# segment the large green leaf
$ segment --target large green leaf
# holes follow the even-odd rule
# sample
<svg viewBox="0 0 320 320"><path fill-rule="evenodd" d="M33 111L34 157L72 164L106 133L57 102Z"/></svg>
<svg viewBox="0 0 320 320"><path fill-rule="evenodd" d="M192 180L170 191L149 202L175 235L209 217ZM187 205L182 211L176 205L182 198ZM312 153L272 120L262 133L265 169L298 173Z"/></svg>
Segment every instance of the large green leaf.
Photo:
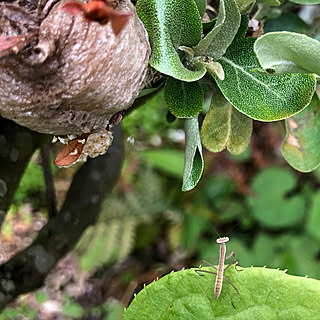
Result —
<svg viewBox="0 0 320 320"><path fill-rule="evenodd" d="M270 168L261 172L255 176L251 184L252 195L248 197L248 201L255 219L261 224L266 227L270 227L274 229L295 225L301 222L304 214L304 208L305 204L302 195L295 195L288 198L285 195L295 187L296 183L294 175L290 171L279 168Z"/></svg>
<svg viewBox="0 0 320 320"><path fill-rule="evenodd" d="M291 32L271 32L257 39L254 45L254 49L262 68L273 71L278 74L291 73L315 73L320 75L320 42L305 35Z"/></svg>
<svg viewBox="0 0 320 320"><path fill-rule="evenodd" d="M236 110L224 97L221 93L217 91L213 94L211 107L204 120L201 131L202 144L211 152L219 152L226 148L233 154L240 154L246 149L250 141L252 130L252 120L245 115Z"/></svg>
<svg viewBox="0 0 320 320"><path fill-rule="evenodd" d="M224 280L221 294L218 300L214 300L214 286L216 275L204 273L200 275L192 269L171 273L157 281L153 282L140 291L124 314L123 320L198 320L212 320L216 319L223 320L255 320L259 319L270 320L318 319L320 312L319 298L320 294L320 284L318 280L288 275L284 271L264 268L246 268L239 272L232 266L224 275L239 289L239 294L232 300L234 308L231 303L231 298L236 291ZM211 272L216 270L207 267L202 269Z"/></svg>
<svg viewBox="0 0 320 320"><path fill-rule="evenodd" d="M173 115L179 118L192 118L199 114L202 109L204 102L204 95L201 87L198 82L185 82L172 78L168 78L165 85L165 90L164 94L168 109Z"/></svg>
<svg viewBox="0 0 320 320"><path fill-rule="evenodd" d="M219 10L217 21L213 29L207 34L205 38L200 41L193 49L196 56L209 56L216 60L220 58L226 51L229 46L232 42L239 28L241 18L239 10L237 5L236 0L221 0Z"/></svg>
<svg viewBox="0 0 320 320"><path fill-rule="evenodd" d="M313 75L305 74L288 74L271 76L251 71L260 67L253 50L254 39L250 38L243 38L247 28L247 22L243 18L241 28L236 38L223 57L217 61L223 66L226 78L222 81L217 78L217 76L213 76L224 95L236 109L254 119L265 121L273 121L283 119L291 116L297 113L306 107L311 101L315 88L316 81Z"/></svg>
<svg viewBox="0 0 320 320"><path fill-rule="evenodd" d="M160 72L171 76L177 79L185 81L195 81L203 77L206 72L205 67L198 70L191 70L185 67L181 61L177 51L180 46L186 46L191 47L196 45L201 39L202 27L201 20L197 6L194 0L138 0L136 7L138 15L144 24L149 34L152 50L152 54L150 60L150 65Z"/></svg>
<svg viewBox="0 0 320 320"><path fill-rule="evenodd" d="M204 163L202 153L202 149L199 130L199 126L197 117L186 120L185 123L186 143L185 158L184 170L183 175L183 180L182 191L188 191L194 188L197 184L201 177L203 171Z"/></svg>
<svg viewBox="0 0 320 320"><path fill-rule="evenodd" d="M315 170L320 164L320 150L319 146L320 136L320 102L319 97L315 94L310 105L300 113L286 120L286 136L283 142L281 150L284 157L289 164L297 170L304 172L309 172Z"/></svg>

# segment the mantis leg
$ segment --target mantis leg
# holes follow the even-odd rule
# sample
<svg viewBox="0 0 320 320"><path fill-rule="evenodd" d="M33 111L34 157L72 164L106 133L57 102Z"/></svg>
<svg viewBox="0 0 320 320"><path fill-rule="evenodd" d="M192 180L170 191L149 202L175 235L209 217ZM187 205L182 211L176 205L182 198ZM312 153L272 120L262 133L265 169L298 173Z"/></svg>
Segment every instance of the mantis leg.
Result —
<svg viewBox="0 0 320 320"><path fill-rule="evenodd" d="M232 301L234 297L238 295L240 293L238 289L236 287L229 279L224 276L223 275L224 280L226 280L236 291L236 292L231 298L231 300L230 300L233 307L235 310L235 307Z"/></svg>
<svg viewBox="0 0 320 320"><path fill-rule="evenodd" d="M219 270L217 268L208 262L204 260L201 261L203 262L214 268L215 270Z"/></svg>
<svg viewBox="0 0 320 320"><path fill-rule="evenodd" d="M205 270L197 269L195 269L195 272L198 272L196 273L200 272L212 274L217 275L217 273Z"/></svg>
<svg viewBox="0 0 320 320"><path fill-rule="evenodd" d="M230 263L228 265L224 270L225 271L231 266L234 264L237 264L238 262L238 260L236 259L234 260Z"/></svg>
<svg viewBox="0 0 320 320"><path fill-rule="evenodd" d="M235 308L233 303L232 300L233 298L239 294L239 291L233 283L227 278L223 275L223 279L227 281L236 291L236 292L231 298L231 300L230 300L233 307L234 308ZM217 275L217 273L205 270L197 269L194 271L198 273L200 272L212 274Z"/></svg>
<svg viewBox="0 0 320 320"><path fill-rule="evenodd" d="M236 258L234 251L232 251L226 258L226 260L230 258L232 255L235 259L223 270L226 271L231 265L235 264L235 269L238 271L242 271L243 270L239 270L236 268L237 266L238 260Z"/></svg>
<svg viewBox="0 0 320 320"><path fill-rule="evenodd" d="M232 251L225 259L227 260L228 259L232 256L236 259L236 257L234 251Z"/></svg>

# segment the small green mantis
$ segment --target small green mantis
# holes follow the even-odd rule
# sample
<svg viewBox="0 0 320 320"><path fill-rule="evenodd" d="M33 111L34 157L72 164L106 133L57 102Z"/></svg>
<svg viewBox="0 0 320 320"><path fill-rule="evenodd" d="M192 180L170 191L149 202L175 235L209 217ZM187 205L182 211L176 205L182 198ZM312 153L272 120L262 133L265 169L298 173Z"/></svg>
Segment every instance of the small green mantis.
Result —
<svg viewBox="0 0 320 320"><path fill-rule="evenodd" d="M219 238L215 241L220 245L220 250L219 263L218 268L217 268L208 262L204 260L202 261L207 264L216 270L217 270L217 272L213 272L205 270L198 269L194 270L198 273L200 272L212 274L216 275L215 287L214 291L215 289L214 295L215 299L218 299L220 295L222 287L223 279L227 281L236 291L236 293L232 296L231 300L231 304L234 306L232 302L232 300L235 296L239 294L239 291L235 286L229 279L224 276L224 272L232 265L238 263L237 259L234 259L226 268L224 268L225 260L230 258L232 256L236 257L233 251L226 257L226 244L229 240L229 238L227 237L221 237L223 238Z"/></svg>

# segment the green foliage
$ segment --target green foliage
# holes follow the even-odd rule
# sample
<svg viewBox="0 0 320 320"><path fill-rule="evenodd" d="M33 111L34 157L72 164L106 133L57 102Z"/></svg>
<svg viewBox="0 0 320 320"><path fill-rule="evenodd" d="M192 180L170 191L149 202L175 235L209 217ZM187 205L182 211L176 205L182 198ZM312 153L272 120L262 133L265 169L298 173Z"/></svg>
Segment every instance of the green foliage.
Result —
<svg viewBox="0 0 320 320"><path fill-rule="evenodd" d="M281 1L279 0L258 0L257 3L267 6L277 6L281 5Z"/></svg>
<svg viewBox="0 0 320 320"><path fill-rule="evenodd" d="M320 4L320 0L289 0L294 3L307 5L316 4Z"/></svg>
<svg viewBox="0 0 320 320"><path fill-rule="evenodd" d="M183 152L172 149L166 149L150 150L142 151L141 154L142 158L155 168L156 168L168 175L182 180L183 175L184 161L184 156Z"/></svg>
<svg viewBox="0 0 320 320"><path fill-rule="evenodd" d="M122 318L123 312L123 305L116 301L112 302L113 301L106 303L104 307L105 311L107 314L104 318L104 320L119 320Z"/></svg>
<svg viewBox="0 0 320 320"><path fill-rule="evenodd" d="M15 308L11 308L9 307L4 310L0 315L0 320L15 320L20 318L25 319L25 318L29 320L36 320L37 318L37 312L29 307L29 305L25 303L22 303L22 304Z"/></svg>
<svg viewBox="0 0 320 320"><path fill-rule="evenodd" d="M216 60L223 56L229 46L232 42L239 28L241 18L239 10L235 0L221 0L216 24L212 30L193 48L195 56L208 56Z"/></svg>
<svg viewBox="0 0 320 320"><path fill-rule="evenodd" d="M67 300L63 306L63 313L66 317L67 316L72 319L78 319L82 316L84 315L84 310L80 304L72 300L67 298Z"/></svg>
<svg viewBox="0 0 320 320"><path fill-rule="evenodd" d="M207 0L194 0L197 6L199 13L201 17L204 15L206 8Z"/></svg>
<svg viewBox="0 0 320 320"><path fill-rule="evenodd" d="M48 300L49 298L46 292L42 291L38 291L37 293L36 291L35 297L38 303L42 304Z"/></svg>
<svg viewBox="0 0 320 320"><path fill-rule="evenodd" d="M313 236L318 240L320 241L320 192L316 192L313 197L311 206L306 225L306 228L309 234Z"/></svg>
<svg viewBox="0 0 320 320"><path fill-rule="evenodd" d="M245 14L251 11L256 2L255 0L236 0L236 2L241 14Z"/></svg>
<svg viewBox="0 0 320 320"><path fill-rule="evenodd" d="M287 31L317 33L317 27L310 27L292 12L286 12L290 7L283 7L280 0L257 0L257 9L253 17L266 25L266 31L281 30L285 32L271 32L257 39L250 37L245 36L248 30L248 17L240 14L251 14L256 0L220 0L218 14L216 18L201 25L201 17L205 12L206 1L200 0L137 0L137 11L149 34L152 50L150 65L163 74L171 76L166 80L165 94L168 110L176 117L188 119L196 117L201 110L206 113L207 109L201 88L201 83L206 72L212 77L210 87L214 88L216 82L228 103L226 108L212 107L206 118L202 132L202 142L210 151L218 152L226 148L233 153L240 154L245 150L250 138L252 123L248 118L263 121L276 121L289 118L296 115L309 105L316 88L316 80L314 73L319 74L319 42L307 36ZM186 158L185 180L182 190L191 190L199 180L203 165L200 149L198 144L198 153L191 152ZM192 183L187 188L185 184L190 175L190 168L197 168L196 176L192 178ZM292 160L292 165L299 170ZM280 8L270 8L275 5ZM196 132L194 139L198 139ZM193 167L194 162L199 164Z"/></svg>
<svg viewBox="0 0 320 320"><path fill-rule="evenodd" d="M232 106L224 97L221 93L217 91L213 95L210 109L205 118L202 126L201 133L202 142L205 147L212 152L220 152L226 148L233 154L241 154L247 147L250 141L252 130L252 120L232 107Z"/></svg>
<svg viewBox="0 0 320 320"><path fill-rule="evenodd" d="M320 149L318 148L320 137L320 102L319 97L315 94L309 106L300 113L286 120L286 136L282 144L281 150L284 157L289 164L297 170L303 172L309 172L315 170L320 164Z"/></svg>
<svg viewBox="0 0 320 320"><path fill-rule="evenodd" d="M194 70L189 69L183 65L178 52L180 46L195 46L201 39L202 28L200 15L194 0L139 0L136 5L137 13L144 24L148 32L152 49L152 55L149 62L151 66L162 73L183 81L195 81L202 78L206 72L205 68Z"/></svg>
<svg viewBox="0 0 320 320"><path fill-rule="evenodd" d="M277 74L294 73L315 73L320 75L320 42L305 35L289 32L271 32L257 39L254 45L254 49L262 68ZM299 51L295 49L299 47Z"/></svg>
<svg viewBox="0 0 320 320"><path fill-rule="evenodd" d="M18 188L14 196L13 204L18 206L22 204L25 200L29 198L33 195L37 195L37 199L39 199L39 193L44 192L44 181L43 172L41 166L35 163L35 160L31 160L29 163L21 180ZM34 159L38 156L37 152L33 158Z"/></svg>
<svg viewBox="0 0 320 320"><path fill-rule="evenodd" d="M202 105L204 104L204 98L202 88L198 82L185 82L179 81L173 78L168 78L165 85L165 98L169 111L175 116L179 118L192 118L198 115L202 109Z"/></svg>
<svg viewBox="0 0 320 320"><path fill-rule="evenodd" d="M271 168L263 171L256 175L251 184L253 195L247 199L255 217L263 226L274 228L273 229L291 226L300 223L303 217L305 204L303 199L301 196L297 195L289 197L285 197L287 193L291 191L295 186L296 183L294 175L289 171L281 168ZM269 185L269 189L265 187Z"/></svg>
<svg viewBox="0 0 320 320"><path fill-rule="evenodd" d="M217 61L221 63L225 73L225 80L221 81L216 77L214 77L219 87L224 95L236 109L254 119L265 121L271 121L283 119L293 115L297 113L307 106L310 102L315 89L315 80L312 75L294 74L289 74L270 76L251 71L259 66L258 62L254 55L253 49L254 39L250 38L244 38L244 34L246 22L244 18L242 23L242 27L236 38L224 56Z"/></svg>
<svg viewBox="0 0 320 320"><path fill-rule="evenodd" d="M267 20L264 25L264 31L265 33L278 31L285 31L302 33L306 33L310 28L311 27L307 24L295 14L290 12L282 12L280 16L274 19Z"/></svg>
<svg viewBox="0 0 320 320"><path fill-rule="evenodd" d="M132 192L126 193L122 198L119 192L106 199L104 203L98 220L96 224L88 228L80 240L75 250L79 257L82 270L91 272L107 264L123 261L131 252L134 247L137 230L140 225L151 224L156 219L168 210L168 201L162 191L159 179L150 168L142 168L139 172L138 179L139 183ZM171 215L165 216L170 220L180 220L180 214L175 210L170 210ZM156 231L152 230L152 239Z"/></svg>
<svg viewBox="0 0 320 320"><path fill-rule="evenodd" d="M214 291L215 275L211 274L200 275L193 269L172 273L149 285L137 295L130 306L124 314L123 320L136 319L138 314L140 320L173 319L227 319L234 318L247 320L260 318L285 320L294 319L315 319L319 313L320 307L318 299L320 292L319 280L301 278L287 275L282 271L264 268L249 268L238 271L231 267L225 274L239 290L240 294L233 299L234 309L231 304L231 299L235 292L233 288L225 281L223 286L221 295L218 300L214 300ZM208 271L216 271L211 268L202 268Z"/></svg>
<svg viewBox="0 0 320 320"><path fill-rule="evenodd" d="M204 163L202 153L202 147L200 137L198 119L197 117L195 118L186 120L185 123L186 141L185 162L183 176L183 180L182 191L188 191L193 189L200 179L203 171Z"/></svg>

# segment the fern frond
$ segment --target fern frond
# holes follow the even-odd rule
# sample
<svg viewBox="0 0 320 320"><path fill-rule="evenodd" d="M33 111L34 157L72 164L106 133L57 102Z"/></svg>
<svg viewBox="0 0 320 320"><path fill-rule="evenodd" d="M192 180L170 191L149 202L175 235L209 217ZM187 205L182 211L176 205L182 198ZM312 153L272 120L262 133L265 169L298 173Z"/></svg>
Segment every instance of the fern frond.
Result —
<svg viewBox="0 0 320 320"><path fill-rule="evenodd" d="M120 262L124 260L131 252L132 249L134 245L135 236L136 230L136 226L137 224L135 219L131 217L126 217L122 222L122 234L121 238L119 242L119 248L117 256L117 261Z"/></svg>

